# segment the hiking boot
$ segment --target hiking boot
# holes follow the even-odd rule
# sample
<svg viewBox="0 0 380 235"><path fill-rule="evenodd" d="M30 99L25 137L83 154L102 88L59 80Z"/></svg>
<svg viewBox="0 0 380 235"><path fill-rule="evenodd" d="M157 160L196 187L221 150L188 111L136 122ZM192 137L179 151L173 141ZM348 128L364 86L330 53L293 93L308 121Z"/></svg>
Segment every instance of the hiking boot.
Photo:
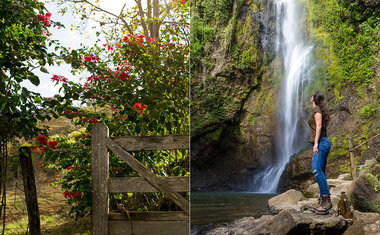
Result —
<svg viewBox="0 0 380 235"><path fill-rule="evenodd" d="M316 214L324 215L329 213L329 211L332 207L332 205L330 195L325 194L323 195L322 196L322 204L314 210Z"/></svg>
<svg viewBox="0 0 380 235"><path fill-rule="evenodd" d="M318 199L318 201L317 205L310 208L310 210L314 211L319 207L322 205L322 197L321 195Z"/></svg>

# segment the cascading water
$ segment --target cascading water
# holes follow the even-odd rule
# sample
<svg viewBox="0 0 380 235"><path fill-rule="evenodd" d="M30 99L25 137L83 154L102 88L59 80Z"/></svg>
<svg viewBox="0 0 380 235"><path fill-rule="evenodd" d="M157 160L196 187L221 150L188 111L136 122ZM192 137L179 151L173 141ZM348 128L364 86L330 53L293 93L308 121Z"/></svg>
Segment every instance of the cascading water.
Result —
<svg viewBox="0 0 380 235"><path fill-rule="evenodd" d="M313 47L307 44L304 39L303 20L303 3L297 0L278 0L275 2L276 26L277 35L276 44L276 54L282 58L283 62L284 76L279 97L278 116L278 122L279 126L278 135L276 142L276 155L272 162L258 174L254 178L253 187L252 191L266 193L272 193L276 192L280 178L291 155L299 151L306 143L308 133L305 129L306 121L299 118L303 115L302 94L311 79L310 74L313 66L309 63L309 58Z"/></svg>

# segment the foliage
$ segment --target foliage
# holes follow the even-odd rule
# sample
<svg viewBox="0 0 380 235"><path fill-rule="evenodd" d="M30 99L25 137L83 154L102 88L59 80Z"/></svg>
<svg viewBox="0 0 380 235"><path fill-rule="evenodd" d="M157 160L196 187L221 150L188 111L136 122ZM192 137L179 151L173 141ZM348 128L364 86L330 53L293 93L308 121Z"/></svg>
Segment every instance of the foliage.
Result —
<svg viewBox="0 0 380 235"><path fill-rule="evenodd" d="M51 13L47 13L43 4L33 0L19 1L13 1L8 0L0 2L0 67L1 71L0 76L0 116L1 141L9 141L16 137L31 138L43 130L37 127L37 121L49 118L49 114L45 110L41 110L42 106L39 94L28 90L20 85L23 81L28 80L33 84L38 86L40 82L39 78L34 74L33 70L38 68L43 72L48 73L44 65L52 65L55 54L47 51L47 44L52 45L57 43L57 41L49 39L49 27L61 26L60 24L50 20Z"/></svg>
<svg viewBox="0 0 380 235"><path fill-rule="evenodd" d="M378 192L380 187L380 183L376 176L372 174L369 173L365 175L365 179L364 179L366 184L372 187L372 189L376 192Z"/></svg>
<svg viewBox="0 0 380 235"><path fill-rule="evenodd" d="M342 1L328 0L324 1L310 0L307 1L310 15L309 20L313 35L318 40L323 42L323 46L329 50L329 53L324 53L323 58L328 67L327 70L330 80L333 84L337 84L350 82L358 84L370 83L375 75L375 69L380 66L377 61L379 44L379 28L380 12L379 3L368 1Z"/></svg>
<svg viewBox="0 0 380 235"><path fill-rule="evenodd" d="M191 1L191 33L190 37L191 41L191 70L196 71L201 70L200 66L207 67L205 68L212 66L212 61L210 57L216 42L220 37L226 37L225 32L228 33L231 31L230 27L224 28L229 21L233 21L231 18L233 10L233 1L229 0L214 0L210 1Z"/></svg>
<svg viewBox="0 0 380 235"><path fill-rule="evenodd" d="M360 115L367 119L372 117L373 116L377 113L377 107L380 105L373 104L369 104L369 105L362 107L359 112L360 112Z"/></svg>
<svg viewBox="0 0 380 235"><path fill-rule="evenodd" d="M91 146L92 124L99 122L106 124L109 128L111 136L134 136L180 134L188 134L189 127L188 92L189 87L188 68L189 46L180 38L187 38L189 31L186 15L188 3L180 2L172 9L178 17L168 31L163 24L160 38L154 37L146 37L142 32L126 33L122 30L115 32L102 29L106 35L107 43L90 47L85 47L75 50L62 49L60 56L73 67L72 74L83 72L89 76L83 77L84 84L75 83L66 78L59 75L52 76L52 80L56 83L62 83L62 90L65 95L55 95L54 99L43 100L44 104L49 105L56 116L63 115L84 128L80 131L66 137L57 138L58 146L54 149L38 140L38 147L43 149L42 153L45 160L45 166L56 168L65 172L59 179L68 202L71 206L71 213L77 216L85 215L91 207ZM188 151L145 151L132 154L156 174L162 176L174 175L178 176L189 175ZM110 196L112 205L123 203L126 209L142 210L146 209L153 210L165 208L172 210L178 209L161 194L157 193L149 195L121 194L114 194ZM115 155L110 153L110 176L115 177L136 176L138 175ZM89 106L86 108L79 108L72 105L76 101ZM146 208L137 202L145 201L145 197L149 199ZM131 27L137 30L141 26L137 23Z"/></svg>

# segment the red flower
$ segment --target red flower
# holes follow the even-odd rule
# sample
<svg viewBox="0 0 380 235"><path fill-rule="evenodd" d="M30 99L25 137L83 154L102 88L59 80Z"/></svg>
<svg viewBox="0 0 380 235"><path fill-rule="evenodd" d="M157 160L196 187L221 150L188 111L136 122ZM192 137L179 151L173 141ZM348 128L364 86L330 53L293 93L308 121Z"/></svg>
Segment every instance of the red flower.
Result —
<svg viewBox="0 0 380 235"><path fill-rule="evenodd" d="M40 135L36 137L36 140L40 142L42 144L47 145L48 143L47 137L45 136Z"/></svg>
<svg viewBox="0 0 380 235"><path fill-rule="evenodd" d="M40 14L38 14L37 17L37 21L44 21L45 17L44 15Z"/></svg>
<svg viewBox="0 0 380 235"><path fill-rule="evenodd" d="M41 147L40 146L40 151L43 152L45 151L45 148Z"/></svg>
<svg viewBox="0 0 380 235"><path fill-rule="evenodd" d="M39 161L39 162L36 163L39 165L41 165L43 163Z"/></svg>
<svg viewBox="0 0 380 235"><path fill-rule="evenodd" d="M93 75L95 74L91 75L91 76L87 78L87 82L90 82L91 83L97 80L100 80L104 78L100 75Z"/></svg>
<svg viewBox="0 0 380 235"><path fill-rule="evenodd" d="M56 150L56 145L57 147L58 143L57 141L49 141L48 144L53 150Z"/></svg>
<svg viewBox="0 0 380 235"><path fill-rule="evenodd" d="M67 78L63 77L65 76L59 75L54 75L53 73L53 77L50 79L53 81L62 82L67 83Z"/></svg>
<svg viewBox="0 0 380 235"><path fill-rule="evenodd" d="M61 176L59 176L59 175L55 175L56 178Z"/></svg>
<svg viewBox="0 0 380 235"><path fill-rule="evenodd" d="M70 114L70 115L74 113L72 110L67 110L66 109L65 114Z"/></svg>
<svg viewBox="0 0 380 235"><path fill-rule="evenodd" d="M112 173L115 173L117 171L113 168L110 169Z"/></svg>
<svg viewBox="0 0 380 235"><path fill-rule="evenodd" d="M44 26L46 27L50 26L50 20L51 14L52 13L48 12L44 15L38 14L37 17L37 21L43 21Z"/></svg>
<svg viewBox="0 0 380 235"><path fill-rule="evenodd" d="M65 198L76 197L80 197L84 195L80 192L72 193L68 193L70 192L65 191L63 194Z"/></svg>
<svg viewBox="0 0 380 235"><path fill-rule="evenodd" d="M144 104L143 106L141 103L137 103L134 105L134 109L138 110L143 111L147 108L147 105ZM140 112L140 115L142 115L142 112Z"/></svg>
<svg viewBox="0 0 380 235"><path fill-rule="evenodd" d="M88 118L83 118L81 119L80 120L80 121L85 122L89 121L88 120Z"/></svg>
<svg viewBox="0 0 380 235"><path fill-rule="evenodd" d="M91 62L95 62L95 63L100 61L101 60L98 56L92 55L88 55L84 57L83 56L82 61Z"/></svg>
<svg viewBox="0 0 380 235"><path fill-rule="evenodd" d="M99 121L95 118L91 118L93 119L89 120L89 124L93 124L98 122Z"/></svg>
<svg viewBox="0 0 380 235"><path fill-rule="evenodd" d="M44 20L44 25L45 27L49 27L50 25L50 21L48 20Z"/></svg>

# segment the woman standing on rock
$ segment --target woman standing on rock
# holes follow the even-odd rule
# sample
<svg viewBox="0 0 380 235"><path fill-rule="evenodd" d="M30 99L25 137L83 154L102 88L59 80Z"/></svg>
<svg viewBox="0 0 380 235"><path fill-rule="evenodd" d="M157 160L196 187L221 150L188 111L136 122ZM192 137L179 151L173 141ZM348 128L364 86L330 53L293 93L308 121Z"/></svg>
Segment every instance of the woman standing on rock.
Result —
<svg viewBox="0 0 380 235"><path fill-rule="evenodd" d="M318 92L311 96L311 102L313 106L313 110L312 113L308 119L308 123L310 128L310 137L309 141L313 146L312 171L314 175L319 186L320 192L320 196L318 200L318 205L312 209L318 214L327 214L332 207L329 190L325 174L325 171L327 159L331 146L330 142L327 138L327 134L326 129L329 122L329 114L326 107L324 103L324 97L322 93Z"/></svg>

